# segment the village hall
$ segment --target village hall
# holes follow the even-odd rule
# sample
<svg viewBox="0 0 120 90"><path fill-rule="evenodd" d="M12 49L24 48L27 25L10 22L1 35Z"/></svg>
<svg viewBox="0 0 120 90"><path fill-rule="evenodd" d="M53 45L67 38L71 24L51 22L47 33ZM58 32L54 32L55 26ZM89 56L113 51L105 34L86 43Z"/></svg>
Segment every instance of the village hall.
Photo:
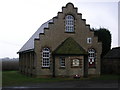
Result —
<svg viewBox="0 0 120 90"><path fill-rule="evenodd" d="M41 25L40 27L31 37L23 46L17 53L19 54L19 71L23 74L31 76L40 77L73 77L74 75L78 75L82 77L92 75L100 75L101 73L101 69L100 71L101 65L100 66L101 59L102 47L102 43L98 41L98 37L94 35L94 31L91 31L90 26L89 24L86 24L86 19L82 19L82 14L78 12L78 8L76 7L71 3L67 3L66 6L62 7L62 11L57 13L57 16L54 17Z"/></svg>

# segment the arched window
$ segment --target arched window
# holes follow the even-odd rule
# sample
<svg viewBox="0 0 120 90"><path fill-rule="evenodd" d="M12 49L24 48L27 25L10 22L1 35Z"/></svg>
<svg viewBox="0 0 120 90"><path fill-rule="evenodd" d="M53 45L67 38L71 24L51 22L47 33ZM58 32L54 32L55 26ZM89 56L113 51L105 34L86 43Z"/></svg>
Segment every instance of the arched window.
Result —
<svg viewBox="0 0 120 90"><path fill-rule="evenodd" d="M43 48L42 53L42 67L50 67L50 52L49 48Z"/></svg>
<svg viewBox="0 0 120 90"><path fill-rule="evenodd" d="M67 15L65 18L65 32L74 32L74 17L71 15Z"/></svg>
<svg viewBox="0 0 120 90"><path fill-rule="evenodd" d="M91 68L95 67L95 65L96 53L94 49L92 48L93 49L89 49L88 52L89 53L88 57L89 67Z"/></svg>

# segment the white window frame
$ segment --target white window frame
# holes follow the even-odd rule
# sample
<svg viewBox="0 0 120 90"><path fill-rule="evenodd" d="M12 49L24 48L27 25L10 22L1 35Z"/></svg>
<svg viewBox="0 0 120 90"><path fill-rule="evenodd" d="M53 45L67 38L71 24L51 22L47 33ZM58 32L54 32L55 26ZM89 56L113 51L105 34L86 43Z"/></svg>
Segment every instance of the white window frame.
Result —
<svg viewBox="0 0 120 90"><path fill-rule="evenodd" d="M89 64L95 63L96 53L94 49L92 48L88 50L89 56L88 55L88 60Z"/></svg>
<svg viewBox="0 0 120 90"><path fill-rule="evenodd" d="M65 18L65 32L74 32L74 17L71 15L67 15Z"/></svg>
<svg viewBox="0 0 120 90"><path fill-rule="evenodd" d="M42 53L42 67L50 67L50 52L49 48L43 48Z"/></svg>
<svg viewBox="0 0 120 90"><path fill-rule="evenodd" d="M92 38L90 37L88 38L87 39L87 43L90 44L92 43Z"/></svg>
<svg viewBox="0 0 120 90"><path fill-rule="evenodd" d="M60 57L60 67L65 67L65 57Z"/></svg>

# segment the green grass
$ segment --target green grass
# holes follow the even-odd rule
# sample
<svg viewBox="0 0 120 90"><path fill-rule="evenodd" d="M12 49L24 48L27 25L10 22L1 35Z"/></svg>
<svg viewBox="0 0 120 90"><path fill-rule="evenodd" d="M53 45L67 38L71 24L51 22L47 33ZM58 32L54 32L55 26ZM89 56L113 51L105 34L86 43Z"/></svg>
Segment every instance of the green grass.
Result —
<svg viewBox="0 0 120 90"><path fill-rule="evenodd" d="M116 80L120 79L120 76L119 75L111 74L104 74L106 75L102 75L99 77L91 77L90 80Z"/></svg>
<svg viewBox="0 0 120 90"><path fill-rule="evenodd" d="M47 82L55 82L60 81L73 80L70 78L42 78L28 77L19 73L18 71L3 71L2 74L2 86L13 86L14 85L15 86L22 85L30 83L34 83Z"/></svg>
<svg viewBox="0 0 120 90"><path fill-rule="evenodd" d="M66 81L70 80L68 81L73 80L118 80L116 79L120 78L120 75L118 78L118 75L101 75L100 77L96 77L82 78L78 79L68 78L42 78L28 77L19 73L18 71L3 71L2 74L2 86L19 86L32 83L36 84L34 83L48 82L55 82Z"/></svg>

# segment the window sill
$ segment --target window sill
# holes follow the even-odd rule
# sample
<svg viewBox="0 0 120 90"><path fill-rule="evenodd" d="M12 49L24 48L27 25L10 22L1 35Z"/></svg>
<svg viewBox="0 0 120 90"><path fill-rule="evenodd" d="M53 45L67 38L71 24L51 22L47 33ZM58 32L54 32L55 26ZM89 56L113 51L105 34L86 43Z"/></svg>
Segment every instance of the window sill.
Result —
<svg viewBox="0 0 120 90"><path fill-rule="evenodd" d="M42 67L42 69L50 69L50 67Z"/></svg>
<svg viewBox="0 0 120 90"><path fill-rule="evenodd" d="M65 33L76 33L74 32L69 32L65 31Z"/></svg>

